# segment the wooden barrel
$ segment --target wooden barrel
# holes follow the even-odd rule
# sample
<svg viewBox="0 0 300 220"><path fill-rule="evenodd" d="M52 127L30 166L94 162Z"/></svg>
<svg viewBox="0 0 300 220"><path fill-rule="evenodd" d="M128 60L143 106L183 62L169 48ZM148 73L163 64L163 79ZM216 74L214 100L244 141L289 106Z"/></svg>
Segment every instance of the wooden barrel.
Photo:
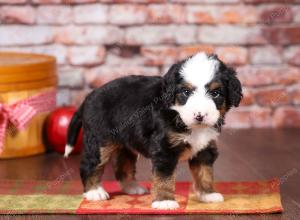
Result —
<svg viewBox="0 0 300 220"><path fill-rule="evenodd" d="M54 57L44 55L34 54L12 53L0 52L0 104L9 106L8 105L19 102L19 101L28 99L37 95L55 90L57 81L56 72L56 61ZM4 147L2 153L0 154L0 158L9 158L27 156L41 153L45 151L42 139L43 125L46 118L49 112L42 112L34 116L26 126L25 129L19 130L14 127L11 123L7 124L4 140ZM4 117L2 116L0 110L0 117Z"/></svg>

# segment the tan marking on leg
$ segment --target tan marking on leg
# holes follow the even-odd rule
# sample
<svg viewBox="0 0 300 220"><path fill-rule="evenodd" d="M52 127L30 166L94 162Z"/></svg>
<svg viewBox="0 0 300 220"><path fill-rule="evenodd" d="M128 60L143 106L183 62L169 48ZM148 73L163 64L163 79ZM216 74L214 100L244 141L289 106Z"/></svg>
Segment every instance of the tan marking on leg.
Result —
<svg viewBox="0 0 300 220"><path fill-rule="evenodd" d="M115 144L110 144L112 145L108 145L101 147L100 148L100 160L101 162L99 166L105 165L110 159L114 152L115 154L116 150L120 147L119 146Z"/></svg>
<svg viewBox="0 0 300 220"><path fill-rule="evenodd" d="M153 197L153 201L172 200L176 199L175 198L174 196L175 188L175 174L174 174L171 176L167 177L163 177L155 172L154 173L153 178L152 193Z"/></svg>
<svg viewBox="0 0 300 220"><path fill-rule="evenodd" d="M116 153L116 156L114 162L115 174L116 178L120 183L121 188L124 193L131 194L144 194L148 192L149 191L145 188L139 185L135 179L136 165L136 163L138 155L137 153L125 148L121 148L123 149L119 149Z"/></svg>
<svg viewBox="0 0 300 220"><path fill-rule="evenodd" d="M116 153L114 164L116 179L120 181L121 182L135 180L136 164L137 158L137 154L127 149L123 148L124 149L119 149Z"/></svg>
<svg viewBox="0 0 300 220"><path fill-rule="evenodd" d="M118 149L118 145L108 145L106 146L100 147L100 164L98 164L93 173L87 180L85 184L84 189L85 192L90 190L93 189L97 189L99 186L101 179L102 176L104 172L104 168L107 163L110 159L113 153Z"/></svg>
<svg viewBox="0 0 300 220"><path fill-rule="evenodd" d="M185 161L191 158L192 154L192 152L191 148L187 148L180 154L179 159L179 161Z"/></svg>
<svg viewBox="0 0 300 220"><path fill-rule="evenodd" d="M213 170L212 166L204 165L202 164L198 166L190 166L191 172L193 176L194 181L194 185L195 189L200 191L207 192L213 192Z"/></svg>
<svg viewBox="0 0 300 220"><path fill-rule="evenodd" d="M84 187L84 191L86 192L92 189L94 189L98 188L99 184L100 184L100 180L103 174L104 170L104 166L97 166L96 170L94 171L93 175L90 176L87 180Z"/></svg>
<svg viewBox="0 0 300 220"><path fill-rule="evenodd" d="M136 172L135 165L136 161L125 160L123 164L120 164L118 165L123 167L119 167L119 170L123 173L123 177L121 181L126 182L126 181L135 180L135 170Z"/></svg>

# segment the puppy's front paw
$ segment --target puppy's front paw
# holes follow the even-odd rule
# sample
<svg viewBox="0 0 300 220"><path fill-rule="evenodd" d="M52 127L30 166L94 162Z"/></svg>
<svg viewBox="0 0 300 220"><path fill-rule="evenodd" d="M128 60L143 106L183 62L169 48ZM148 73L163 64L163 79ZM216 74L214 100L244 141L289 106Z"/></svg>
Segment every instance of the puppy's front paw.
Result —
<svg viewBox="0 0 300 220"><path fill-rule="evenodd" d="M137 194L135 195L140 195L148 193L148 190L142 186L141 186L135 181L131 182L130 182L122 185L122 190L124 193L132 195Z"/></svg>
<svg viewBox="0 0 300 220"><path fill-rule="evenodd" d="M164 200L160 201L156 201L152 202L152 208L157 209L159 209L170 210L179 208L179 204L174 200Z"/></svg>
<svg viewBox="0 0 300 220"><path fill-rule="evenodd" d="M90 201L98 201L105 200L109 199L109 195L100 185L97 189L93 189L88 191L83 194L86 199Z"/></svg>
<svg viewBox="0 0 300 220"><path fill-rule="evenodd" d="M224 200L224 198L222 194L214 192L215 193L208 193L202 192L198 194L198 197L201 202L208 203L212 203L223 202Z"/></svg>

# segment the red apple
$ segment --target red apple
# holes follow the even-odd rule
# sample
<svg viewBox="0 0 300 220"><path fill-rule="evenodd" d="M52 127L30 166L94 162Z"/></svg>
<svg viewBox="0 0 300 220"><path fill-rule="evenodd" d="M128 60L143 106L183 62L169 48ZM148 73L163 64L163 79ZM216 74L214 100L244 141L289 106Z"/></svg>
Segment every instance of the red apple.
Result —
<svg viewBox="0 0 300 220"><path fill-rule="evenodd" d="M47 119L46 126L46 138L47 144L57 152L62 153L64 153L65 149L67 133L68 127L72 117L76 110L76 108L72 106L67 106L69 107L62 107L58 108L51 113ZM77 153L81 152L83 144L82 143L82 128L81 130L78 137L77 142L73 149L72 153Z"/></svg>

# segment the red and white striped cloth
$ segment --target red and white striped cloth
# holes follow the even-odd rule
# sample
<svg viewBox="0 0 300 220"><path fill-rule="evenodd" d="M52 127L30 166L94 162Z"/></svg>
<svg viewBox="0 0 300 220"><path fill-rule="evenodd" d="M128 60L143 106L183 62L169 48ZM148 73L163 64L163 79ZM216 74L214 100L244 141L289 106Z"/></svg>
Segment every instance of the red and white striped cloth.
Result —
<svg viewBox="0 0 300 220"><path fill-rule="evenodd" d="M46 112L51 111L55 108L56 104L56 90L49 90L49 91L41 93L23 100L21 100L12 104L8 104L0 103L0 154L2 153L4 146L6 131L9 121L13 125L19 130L24 129L30 120L37 114L41 112Z"/></svg>

